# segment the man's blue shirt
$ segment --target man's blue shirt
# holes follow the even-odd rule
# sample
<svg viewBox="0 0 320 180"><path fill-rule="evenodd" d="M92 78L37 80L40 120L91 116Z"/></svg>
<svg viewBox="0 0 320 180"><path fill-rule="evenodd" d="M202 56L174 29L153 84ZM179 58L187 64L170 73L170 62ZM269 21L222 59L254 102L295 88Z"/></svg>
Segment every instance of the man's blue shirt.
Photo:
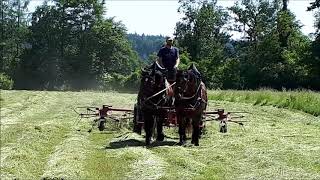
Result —
<svg viewBox="0 0 320 180"><path fill-rule="evenodd" d="M178 48L172 46L171 49L165 46L161 48L158 53L157 56L162 58L162 62L164 67L168 69L170 69L174 68L175 64L176 64L177 60L179 57L179 52Z"/></svg>

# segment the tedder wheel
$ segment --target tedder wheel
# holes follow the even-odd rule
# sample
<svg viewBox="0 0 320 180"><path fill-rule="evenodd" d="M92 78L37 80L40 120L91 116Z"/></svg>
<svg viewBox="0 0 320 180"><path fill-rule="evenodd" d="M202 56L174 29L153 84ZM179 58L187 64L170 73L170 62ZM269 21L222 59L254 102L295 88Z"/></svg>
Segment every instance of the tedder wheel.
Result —
<svg viewBox="0 0 320 180"><path fill-rule="evenodd" d="M227 124L223 124L225 125L221 125L220 128L220 132L223 133L227 133Z"/></svg>
<svg viewBox="0 0 320 180"><path fill-rule="evenodd" d="M135 104L134 107L134 112L133 127L134 125L133 129L133 133L134 132L140 135L141 135L142 128L142 124L137 122L141 122L141 118L142 118L141 114L141 110L138 104Z"/></svg>
<svg viewBox="0 0 320 180"><path fill-rule="evenodd" d="M105 128L105 124L106 122L104 118L100 118L102 119L99 119L98 123L98 127L99 131L103 131Z"/></svg>

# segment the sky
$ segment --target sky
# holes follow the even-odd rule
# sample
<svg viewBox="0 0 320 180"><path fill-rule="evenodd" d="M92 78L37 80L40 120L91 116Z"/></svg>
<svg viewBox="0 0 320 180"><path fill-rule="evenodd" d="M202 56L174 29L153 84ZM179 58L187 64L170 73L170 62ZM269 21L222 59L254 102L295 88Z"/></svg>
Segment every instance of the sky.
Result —
<svg viewBox="0 0 320 180"><path fill-rule="evenodd" d="M184 16L176 11L179 7L178 0L106 0L106 17L115 17L115 21L121 21L126 27L128 33L134 33L150 35L160 35L169 36L173 35L176 22L177 22ZM297 18L303 26L301 31L306 35L307 35L316 31L313 26L314 22L314 17L312 12L307 12L306 10L310 2L313 2L313 0L289 0L288 8L295 14ZM228 7L234 4L235 0L218 0L218 5L225 7ZM43 0L31 0L29 7L29 11L33 11L36 6L42 4ZM240 35L235 33L235 38Z"/></svg>

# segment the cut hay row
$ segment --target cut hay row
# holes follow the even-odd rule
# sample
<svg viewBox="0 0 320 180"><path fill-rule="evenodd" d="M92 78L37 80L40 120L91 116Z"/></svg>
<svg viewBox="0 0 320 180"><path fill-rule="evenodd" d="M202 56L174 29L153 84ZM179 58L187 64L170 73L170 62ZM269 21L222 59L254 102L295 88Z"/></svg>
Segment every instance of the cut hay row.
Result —
<svg viewBox="0 0 320 180"><path fill-rule="evenodd" d="M131 153L135 154L138 158L130 165L131 171L128 172L125 176L129 179L158 179L162 177L165 173L165 170L166 162L162 160L162 158L156 155L149 150L144 147L139 147L141 148L129 148L127 149L128 153Z"/></svg>
<svg viewBox="0 0 320 180"><path fill-rule="evenodd" d="M1 112L0 116L1 120L0 125L1 125L1 129L4 130L12 125L14 125L20 123L27 123L28 118L44 112L49 110L48 108L52 105L56 103L54 97L52 96L48 96L48 92L42 93L37 94L39 93L25 92L29 95L25 96L21 96L21 95L8 99L7 98L5 102L1 103L4 107L1 107ZM2 93L1 96L6 96L6 93ZM8 104L7 102L9 102L12 101L16 103L12 103ZM44 107L44 102L47 102L45 106Z"/></svg>
<svg viewBox="0 0 320 180"><path fill-rule="evenodd" d="M54 152L50 156L48 160L46 165L45 170L41 178L46 179L52 179L56 178L63 179L77 179L77 177L84 177L85 170L83 166L86 158L86 154L90 151L90 142L88 139L88 133L71 132L71 133L67 135L62 143L55 147Z"/></svg>

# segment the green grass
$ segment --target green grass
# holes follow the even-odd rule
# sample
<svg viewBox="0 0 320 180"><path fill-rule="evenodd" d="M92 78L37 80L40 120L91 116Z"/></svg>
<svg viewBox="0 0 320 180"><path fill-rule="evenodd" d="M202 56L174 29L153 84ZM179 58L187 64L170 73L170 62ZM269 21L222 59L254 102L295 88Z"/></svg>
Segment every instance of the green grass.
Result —
<svg viewBox="0 0 320 180"><path fill-rule="evenodd" d="M278 91L270 90L248 91L224 90L216 90L208 92L208 98L211 100L225 101L236 102L241 102L264 106L265 105L269 105L281 108L285 108L293 110L299 110L316 116L320 116L320 93L318 92L308 91L304 90L300 91Z"/></svg>
<svg viewBox="0 0 320 180"><path fill-rule="evenodd" d="M112 92L56 92L34 91L1 91L1 150L0 179L127 179L240 179L320 179L320 118L303 112L269 106L268 98L274 98L271 94L276 92L264 93L259 100L252 100L248 93L238 97L235 90L232 98L235 102L209 100L209 110L224 108L228 111L248 111L243 120L249 121L243 127L233 124L228 124L228 133L222 134L218 132L218 122L207 122L207 132L200 142L200 147L195 147L190 144L190 139L185 147L177 146L178 137L176 128L165 128L165 132L169 137L163 142L156 142L152 148L144 147L144 137L131 132L130 128L120 128L113 124L108 124L108 129L100 133L96 128L89 134L90 120L83 120L76 124L78 116L72 111L72 107L81 106L100 106L104 104L111 104L115 107L132 108L136 100L136 95ZM231 91L222 92L210 91L210 96L214 93L222 99ZM237 102L242 99L247 99L246 103ZM310 103L314 103L315 98L311 98ZM263 92L250 92L255 95ZM287 94L283 92L282 96L291 96ZM317 94L312 94L317 98Z"/></svg>

